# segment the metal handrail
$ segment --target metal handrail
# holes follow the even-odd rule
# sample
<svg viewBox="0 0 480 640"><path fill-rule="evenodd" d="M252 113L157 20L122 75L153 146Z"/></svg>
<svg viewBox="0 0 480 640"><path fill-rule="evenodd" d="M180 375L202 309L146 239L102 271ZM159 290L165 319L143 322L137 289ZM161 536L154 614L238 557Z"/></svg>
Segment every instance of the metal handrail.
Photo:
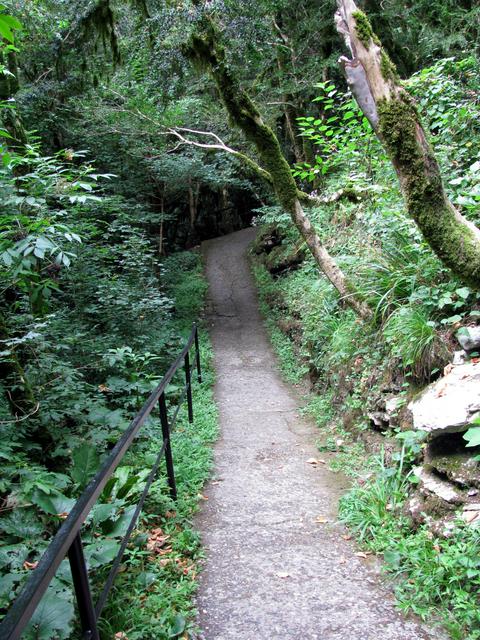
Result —
<svg viewBox="0 0 480 640"><path fill-rule="evenodd" d="M198 382L202 382L198 329L195 324L187 341L181 352L105 460L97 473L84 490L46 550L36 567L0 624L0 640L18 640L35 611L64 558L68 555L84 640L99 640L98 621L121 562L125 550L161 461L165 457L170 496L176 501L177 495L172 452L170 442L170 433L176 421L181 403L187 397L189 422L193 422L193 407L191 383L192 370L196 368ZM96 606L93 603L81 537L82 526L102 491L157 403L159 408L163 442L122 542ZM169 421L165 396L166 388L182 364L185 372L185 384L174 417ZM195 346L195 362L190 366L190 351Z"/></svg>

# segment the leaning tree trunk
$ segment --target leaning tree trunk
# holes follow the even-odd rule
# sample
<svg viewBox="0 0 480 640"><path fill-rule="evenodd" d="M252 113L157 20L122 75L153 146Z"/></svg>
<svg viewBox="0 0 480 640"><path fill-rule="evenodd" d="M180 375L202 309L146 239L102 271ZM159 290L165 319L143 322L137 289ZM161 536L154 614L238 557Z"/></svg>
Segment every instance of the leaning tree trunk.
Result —
<svg viewBox="0 0 480 640"><path fill-rule="evenodd" d="M414 100L401 85L394 65L375 34L366 15L358 9L353 0L337 0L338 10L335 17L338 32L343 36L352 55L352 61L343 56L339 60L344 68L348 83L358 103L389 155L398 176L409 213L440 260L447 266L463 281L476 288L480 288L480 229L461 216L446 196L438 163L431 145L421 123Z"/></svg>
<svg viewBox="0 0 480 640"><path fill-rule="evenodd" d="M365 319L370 319L372 315L368 306L359 298L354 289L321 242L310 221L305 214L297 194L297 187L289 166L281 150L279 142L273 131L263 120L255 104L246 92L242 90L237 79L232 73L231 68L226 61L225 52L215 25L210 18L204 18L202 29L194 32L185 48L185 54L202 69L209 71L213 78L232 122L242 130L247 139L255 145L265 168L268 172L279 203L290 215L294 224L305 241L318 266L337 290L344 301L360 316Z"/></svg>

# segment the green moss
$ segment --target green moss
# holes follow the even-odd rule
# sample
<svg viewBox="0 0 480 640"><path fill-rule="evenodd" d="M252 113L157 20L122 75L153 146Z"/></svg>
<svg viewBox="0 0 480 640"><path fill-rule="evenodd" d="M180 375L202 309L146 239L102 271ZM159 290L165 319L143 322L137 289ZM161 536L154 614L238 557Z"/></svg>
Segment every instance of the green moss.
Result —
<svg viewBox="0 0 480 640"><path fill-rule="evenodd" d="M416 164L421 158L421 151L418 144L416 136L416 124L418 120L418 115L414 104L409 100L406 95L390 100L380 100L377 105L379 120L379 134L392 158L401 164L410 163Z"/></svg>
<svg viewBox="0 0 480 640"><path fill-rule="evenodd" d="M437 161L427 141L422 146L417 135L417 130L420 123L416 107L413 100L405 91L392 100L383 100L378 103L379 127L378 131L393 162L402 177L402 185L409 213L418 225L427 241L440 259L446 265L464 281L473 287L480 288L480 252L476 238L470 228L462 221L457 218L454 210L446 198Z"/></svg>
<svg viewBox="0 0 480 640"><path fill-rule="evenodd" d="M380 40L376 35L373 30L370 22L368 18L364 12L360 11L355 11L352 15L355 20L356 24L355 30L358 37L364 46L368 49L372 40L377 46L381 46Z"/></svg>
<svg viewBox="0 0 480 640"><path fill-rule="evenodd" d="M399 81L400 79L395 65L388 54L382 49L381 54L380 67L383 78L388 81L389 80L395 83Z"/></svg>
<svg viewBox="0 0 480 640"><path fill-rule="evenodd" d="M260 114L254 102L241 87L237 79L231 72L218 31L211 19L205 18L201 30L194 34L183 52L200 68L210 72L215 82L233 125L241 129L249 141L255 145L265 168L269 173L277 196L280 202L285 209L292 212L297 198L297 191L296 184L291 174L290 168L282 153L279 142L272 129L263 122Z"/></svg>

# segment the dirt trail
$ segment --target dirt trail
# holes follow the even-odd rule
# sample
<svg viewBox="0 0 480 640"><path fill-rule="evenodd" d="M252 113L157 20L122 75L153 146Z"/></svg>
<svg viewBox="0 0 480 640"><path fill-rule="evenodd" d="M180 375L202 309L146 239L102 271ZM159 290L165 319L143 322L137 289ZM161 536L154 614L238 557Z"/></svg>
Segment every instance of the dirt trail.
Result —
<svg viewBox="0 0 480 640"><path fill-rule="evenodd" d="M253 228L204 243L207 274L210 285L209 325L213 342L217 380L215 392L220 414L221 436L215 451L215 474L205 492L208 498L197 520L206 550L207 560L201 576L198 599L199 621L205 640L416 640L439 639L438 633L431 634L416 621L402 617L395 609L391 595L382 587L379 575L364 559L355 556L355 548L342 538L342 527L336 521L336 506L344 481L321 465L307 464L309 457L321 458L314 444L317 435L314 427L298 414L299 399L294 390L282 381L258 309L258 303L246 257L247 247L256 232ZM326 525L315 521L318 517L329 519Z"/></svg>

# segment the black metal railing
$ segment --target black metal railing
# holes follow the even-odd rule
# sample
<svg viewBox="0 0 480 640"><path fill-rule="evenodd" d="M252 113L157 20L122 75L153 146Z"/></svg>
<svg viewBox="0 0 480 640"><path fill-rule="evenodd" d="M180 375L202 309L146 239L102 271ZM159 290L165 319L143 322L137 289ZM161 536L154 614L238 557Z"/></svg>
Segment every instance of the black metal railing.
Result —
<svg viewBox="0 0 480 640"><path fill-rule="evenodd" d="M198 381L202 382L198 329L194 325L185 346L160 383L150 396L120 439L111 451L98 472L88 485L56 534L17 598L0 624L0 640L18 640L25 629L64 558L68 556L70 564L82 633L85 640L99 640L98 622L115 578L119 570L122 558L141 511L151 485L154 480L161 462L165 458L170 496L176 501L177 494L170 436L171 430L175 424L182 404L187 398L189 422L193 422L192 373L196 368ZM82 526L100 494L132 443L135 437L158 403L163 442L128 527L121 541L118 552L96 604L94 605L92 597L81 537ZM185 384L173 415L169 420L165 395L167 387L176 373L183 366L185 376ZM194 363L190 365L190 352L194 346Z"/></svg>

